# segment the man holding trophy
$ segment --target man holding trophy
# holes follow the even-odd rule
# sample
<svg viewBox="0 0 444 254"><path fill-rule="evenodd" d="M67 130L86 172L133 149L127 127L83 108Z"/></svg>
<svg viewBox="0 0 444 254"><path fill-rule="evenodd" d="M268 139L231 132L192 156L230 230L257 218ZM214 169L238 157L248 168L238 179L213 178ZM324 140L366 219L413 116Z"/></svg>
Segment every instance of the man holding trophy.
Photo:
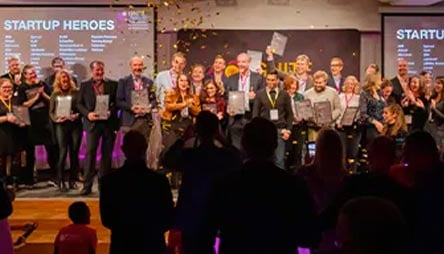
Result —
<svg viewBox="0 0 444 254"><path fill-rule="evenodd" d="M102 156L99 174L99 178L107 173L111 170L112 154L115 137L115 133L118 129L119 124L117 114L116 100L117 82L104 78L104 63L100 61L96 60L90 63L90 69L92 74L92 78L82 83L79 94L79 99L77 103L77 108L84 119L83 124L87 134L87 149L85 169L84 175L85 179L82 195L89 195L92 191L93 182L95 173L96 155L98 144L101 137L102 139L101 152Z"/></svg>
<svg viewBox="0 0 444 254"><path fill-rule="evenodd" d="M146 138L148 143L149 136L152 125L151 111L156 105L156 95L152 80L142 75L144 68L143 59L137 56L131 57L130 64L131 74L125 77L120 79L118 83L116 100L117 106L121 111L121 130L124 134L133 129L143 134Z"/></svg>

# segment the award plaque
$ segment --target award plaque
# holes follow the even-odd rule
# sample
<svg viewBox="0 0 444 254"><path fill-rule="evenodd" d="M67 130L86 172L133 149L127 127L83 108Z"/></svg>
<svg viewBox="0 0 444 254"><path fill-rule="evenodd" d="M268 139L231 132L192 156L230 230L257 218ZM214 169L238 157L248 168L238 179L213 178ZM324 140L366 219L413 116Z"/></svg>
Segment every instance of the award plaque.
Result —
<svg viewBox="0 0 444 254"><path fill-rule="evenodd" d="M57 99L56 114L56 118L60 118L64 117L68 118L71 114L72 98L71 96L58 96Z"/></svg>
<svg viewBox="0 0 444 254"><path fill-rule="evenodd" d="M20 124L31 125L30 117L29 113L29 109L27 107L19 106L14 106L14 104L12 108L13 110L13 114L17 119Z"/></svg>
<svg viewBox="0 0 444 254"><path fill-rule="evenodd" d="M313 109L312 106L311 101L307 99L307 100L296 101L295 104L296 117L307 121L310 120L312 120L314 117Z"/></svg>
<svg viewBox="0 0 444 254"><path fill-rule="evenodd" d="M204 103L206 104L202 104L202 110L209 111L212 113L217 114L217 105L214 103Z"/></svg>
<svg viewBox="0 0 444 254"><path fill-rule="evenodd" d="M344 126L352 126L355 120L355 118L359 109L358 107L347 107L344 112L342 116L341 123Z"/></svg>
<svg viewBox="0 0 444 254"><path fill-rule="evenodd" d="M236 115L241 115L245 114L245 93L242 91L230 91L228 97L228 102L227 111L229 114Z"/></svg>
<svg viewBox="0 0 444 254"><path fill-rule="evenodd" d="M107 120L108 118L109 100L109 95L97 95L96 97L96 101L94 113L97 115L100 120Z"/></svg>
<svg viewBox="0 0 444 254"><path fill-rule="evenodd" d="M270 45L275 54L282 56L283 56L286 46L288 38L288 37L280 33L274 31Z"/></svg>
<svg viewBox="0 0 444 254"><path fill-rule="evenodd" d="M322 101L324 102L320 102L314 103L314 107L316 124L319 125L328 125L332 123L332 114L331 105L329 101Z"/></svg>
<svg viewBox="0 0 444 254"><path fill-rule="evenodd" d="M148 91L147 89L144 89L140 90L133 90L131 93L131 98L132 106L136 106L141 108L145 111L150 111L151 107L150 103L149 102Z"/></svg>

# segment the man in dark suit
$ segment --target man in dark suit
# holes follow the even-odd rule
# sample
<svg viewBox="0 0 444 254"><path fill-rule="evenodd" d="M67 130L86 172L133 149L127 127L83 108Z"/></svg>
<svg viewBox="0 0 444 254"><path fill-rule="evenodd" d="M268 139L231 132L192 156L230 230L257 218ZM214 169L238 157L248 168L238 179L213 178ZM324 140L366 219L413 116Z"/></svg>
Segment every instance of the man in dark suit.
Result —
<svg viewBox="0 0 444 254"><path fill-rule="evenodd" d="M404 90L408 87L409 80L408 71L408 61L403 59L398 61L398 72L397 76L390 80L393 86L393 90L392 93L393 94L395 98L397 103L400 104L401 101L404 94Z"/></svg>
<svg viewBox="0 0 444 254"><path fill-rule="evenodd" d="M254 102L253 113L253 117L262 117L274 123L278 132L278 145L275 154L275 162L278 167L285 169L285 164L284 160L285 154L285 143L291 135L292 122L294 118L292 107L291 100L287 92L278 88L279 79L277 71L272 71L267 74L266 79L266 87L258 92Z"/></svg>
<svg viewBox="0 0 444 254"><path fill-rule="evenodd" d="M343 65L343 60L339 57L333 57L331 60L330 64L330 68L331 72L329 74L328 81L327 85L335 89L338 93L342 92L343 83L345 79L342 75Z"/></svg>
<svg viewBox="0 0 444 254"><path fill-rule="evenodd" d="M245 114L241 115L235 115L231 114L228 123L228 138L232 145L238 149L242 148L240 143L241 139L242 131L245 125L252 117L252 110L255 97L257 92L264 87L264 81L262 76L255 72L250 71L250 67L251 57L245 53L240 53L237 57L237 64L240 72L229 77L226 85L227 89L226 94L227 98L230 91L239 91L244 92L245 98Z"/></svg>
<svg viewBox="0 0 444 254"><path fill-rule="evenodd" d="M53 72L50 76L49 75L45 81L45 82L49 87L52 94L55 79L57 72L61 70L65 69L65 61L60 57L56 57L52 59L51 64L51 65ZM71 77L75 84L77 85L77 80L74 76Z"/></svg>
<svg viewBox="0 0 444 254"><path fill-rule="evenodd" d="M214 224L213 232L220 231L220 241L219 254L239 254L250 253L263 254L276 253L285 254L296 253L298 247L313 247L317 245L320 235L315 218L315 213L309 191L305 183L300 177L291 175L287 172L275 166L273 162L274 153L277 146L277 131L274 124L264 118L255 118L245 126L242 142L248 158L240 172L225 179L215 188L214 196L210 205L210 219Z"/></svg>
<svg viewBox="0 0 444 254"><path fill-rule="evenodd" d="M119 124L117 115L116 100L117 82L104 78L104 63L96 60L90 63L90 69L92 73L92 78L82 83L79 94L79 99L77 103L77 108L83 117L84 128L87 132L87 149L85 169L85 183L81 195L87 195L91 193L95 173L96 157L97 148L100 138L102 138L101 152L102 156L99 174L99 179L111 170L112 154L115 137L115 133L118 129ZM108 111L103 115L99 115L98 112L95 112L97 99L105 98L108 94Z"/></svg>
<svg viewBox="0 0 444 254"><path fill-rule="evenodd" d="M147 253L166 254L166 250L164 234L170 227L173 213L173 202L172 195L168 181L166 177L146 168L145 155L147 144L142 134L136 131L131 130L124 137L122 149L126 157L126 161L123 167L103 177L100 194L100 211L102 223L104 226L111 230L111 239L110 254L143 253Z"/></svg>
<svg viewBox="0 0 444 254"><path fill-rule="evenodd" d="M151 111L156 105L156 96L153 87L153 81L142 75L143 71L143 59L136 56L130 59L131 74L125 77L120 79L118 83L116 100L117 106L121 111L121 129L122 133L125 133L132 129L136 130L143 134L148 141L152 124ZM145 91L149 105L137 105L132 100L132 93L136 93L145 94Z"/></svg>

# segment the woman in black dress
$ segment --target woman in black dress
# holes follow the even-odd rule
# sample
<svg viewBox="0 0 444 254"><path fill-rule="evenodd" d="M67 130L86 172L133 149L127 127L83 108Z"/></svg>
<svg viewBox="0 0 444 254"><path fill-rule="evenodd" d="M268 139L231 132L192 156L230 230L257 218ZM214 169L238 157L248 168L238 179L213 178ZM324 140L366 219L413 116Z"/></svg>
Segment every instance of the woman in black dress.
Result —
<svg viewBox="0 0 444 254"><path fill-rule="evenodd" d="M51 123L49 119L49 93L50 95L49 87L43 82L38 79L34 66L30 65L25 65L22 72L24 79L18 90L19 103L29 108L29 110L31 125L28 129L27 141L25 149L26 151L26 167L23 182L28 185L33 185L33 171L35 163L35 145L45 145L47 156L47 160L50 167L54 173L57 155L56 145L55 147L54 143Z"/></svg>
<svg viewBox="0 0 444 254"><path fill-rule="evenodd" d="M57 184L60 191L64 193L67 189L64 180L63 173L65 169L65 162L69 148L70 168L69 189L76 189L76 183L77 171L79 163L78 156L81 142L82 132L82 127L78 112L75 107L78 95L78 90L74 82L69 74L66 70L62 70L56 73L54 84L54 90L50 99L50 117L54 124L54 130L57 144L59 151L59 156L57 164ZM66 115L58 108L58 104L62 103L62 99L71 102L70 112Z"/></svg>
<svg viewBox="0 0 444 254"><path fill-rule="evenodd" d="M0 81L0 158L2 162L2 167L0 173L0 178L6 177L7 184L11 184L12 163L12 159L18 154L19 149L19 145L16 138L20 127L18 122L16 117L12 114L13 96L13 86L9 79L3 78ZM22 123L21 126L25 126Z"/></svg>

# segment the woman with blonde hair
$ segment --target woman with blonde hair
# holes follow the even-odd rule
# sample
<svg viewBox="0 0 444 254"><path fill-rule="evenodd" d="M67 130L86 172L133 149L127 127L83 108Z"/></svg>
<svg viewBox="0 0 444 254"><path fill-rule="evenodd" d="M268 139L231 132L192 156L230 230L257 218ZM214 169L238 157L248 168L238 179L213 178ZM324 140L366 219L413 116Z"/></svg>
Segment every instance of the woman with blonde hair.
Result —
<svg viewBox="0 0 444 254"><path fill-rule="evenodd" d="M398 138L402 138L406 136L407 132L407 124L406 126L403 110L398 104L390 104L384 108L383 114L384 122L384 126L383 130L381 134L392 138L396 140Z"/></svg>
<svg viewBox="0 0 444 254"><path fill-rule="evenodd" d="M59 156L57 164L57 185L60 191L63 192L68 191L64 180L65 162L69 149L70 167L69 185L69 189L76 189L76 180L78 172L79 162L78 156L81 142L82 132L82 126L78 111L75 106L78 95L78 90L69 73L65 70L61 70L56 73L54 84L54 90L51 96L50 100L49 115L54 124L54 127L56 142L59 149Z"/></svg>

